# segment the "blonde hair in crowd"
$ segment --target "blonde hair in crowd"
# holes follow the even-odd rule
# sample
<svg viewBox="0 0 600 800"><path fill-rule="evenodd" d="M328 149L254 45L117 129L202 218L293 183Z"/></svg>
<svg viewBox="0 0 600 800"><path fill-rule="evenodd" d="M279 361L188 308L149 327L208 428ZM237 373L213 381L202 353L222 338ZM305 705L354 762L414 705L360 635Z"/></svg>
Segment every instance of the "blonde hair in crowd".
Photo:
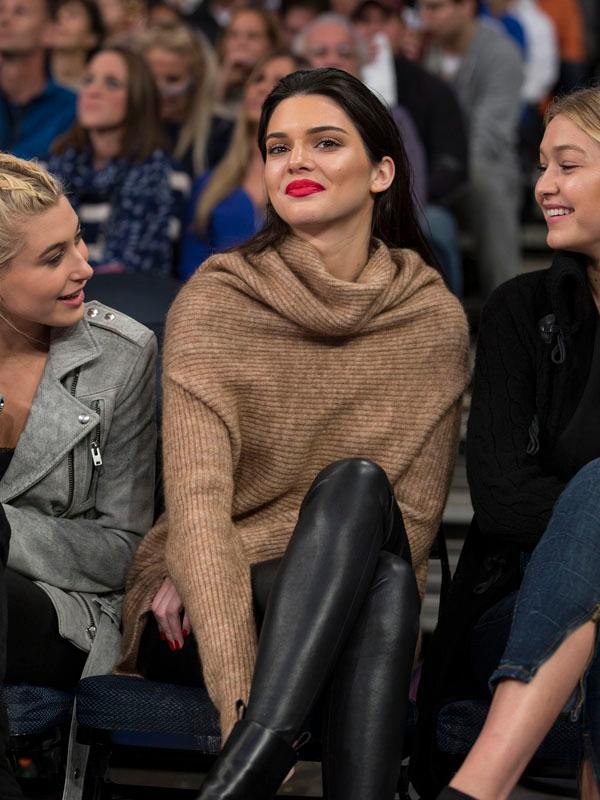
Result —
<svg viewBox="0 0 600 800"><path fill-rule="evenodd" d="M242 105L238 115L231 141L228 150L211 175L196 207L194 218L194 227L199 234L205 234L212 212L216 206L235 189L242 184L247 167L251 159L252 147L256 146L256 125L250 122Z"/></svg>
<svg viewBox="0 0 600 800"><path fill-rule="evenodd" d="M29 219L55 206L63 195L63 189L59 181L36 162L18 158L9 154L0 152L0 265L6 264L18 253L23 245L25 234L22 226Z"/></svg>
<svg viewBox="0 0 600 800"><path fill-rule="evenodd" d="M600 143L600 87L579 90L554 99L546 111L544 118L545 127L558 115L564 115L593 139Z"/></svg>
<svg viewBox="0 0 600 800"><path fill-rule="evenodd" d="M177 159L181 159L191 146L194 173L198 175L206 169L206 147L210 131L212 115L215 111L216 77L217 73L216 58L211 46L202 33L194 31L183 25L151 28L139 37L139 48L142 54L154 48L166 50L179 56L187 62L194 84L189 110L187 117L180 130L173 154Z"/></svg>

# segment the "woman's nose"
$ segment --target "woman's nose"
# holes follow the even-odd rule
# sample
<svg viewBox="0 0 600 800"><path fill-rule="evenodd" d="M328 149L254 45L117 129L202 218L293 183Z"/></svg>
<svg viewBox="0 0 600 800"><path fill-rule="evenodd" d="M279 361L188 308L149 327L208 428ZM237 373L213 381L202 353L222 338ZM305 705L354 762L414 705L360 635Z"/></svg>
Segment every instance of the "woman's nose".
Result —
<svg viewBox="0 0 600 800"><path fill-rule="evenodd" d="M289 167L292 169L297 169L309 166L310 159L305 147L302 143L296 143L292 148L289 160Z"/></svg>
<svg viewBox="0 0 600 800"><path fill-rule="evenodd" d="M536 186L536 193L541 196L555 193L557 190L556 178L549 168L546 168L539 176Z"/></svg>

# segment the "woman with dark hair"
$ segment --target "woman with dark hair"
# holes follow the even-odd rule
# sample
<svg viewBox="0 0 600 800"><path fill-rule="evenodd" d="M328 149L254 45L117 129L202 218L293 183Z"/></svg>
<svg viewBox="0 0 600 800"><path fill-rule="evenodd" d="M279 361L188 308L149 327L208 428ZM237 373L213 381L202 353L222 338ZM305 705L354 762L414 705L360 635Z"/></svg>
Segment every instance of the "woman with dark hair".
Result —
<svg viewBox="0 0 600 800"><path fill-rule="evenodd" d="M88 64L78 99L77 119L70 131L56 141L47 164L49 170L61 179L79 216L88 247L91 265L100 271L140 271L168 275L172 265L172 247L169 235L169 221L179 214L180 199L172 187L173 166L164 146L164 138L159 115L159 98L152 74L143 57L114 45L97 53Z"/></svg>
<svg viewBox="0 0 600 800"><path fill-rule="evenodd" d="M234 11L217 47L219 62L217 96L220 102L234 115L238 110L246 82L250 74L260 60L280 46L281 42L278 20L272 13L262 8L245 6Z"/></svg>
<svg viewBox="0 0 600 800"><path fill-rule="evenodd" d="M46 45L50 51L50 71L53 77L59 83L79 91L90 55L101 46L104 36L104 29L97 5L93 0L60 0L55 9L53 22L47 34Z"/></svg>
<svg viewBox="0 0 600 800"><path fill-rule="evenodd" d="M322 728L324 779L329 800L392 800L400 769L408 693L428 557L444 506L456 448L461 397L467 378L467 329L461 307L426 260L429 256L413 210L406 160L396 126L384 106L360 81L336 68L294 72L281 80L265 101L258 130L258 145L265 161L266 227L247 244L209 259L184 287L169 314L164 369L164 464L167 513L147 537L128 578L122 670L164 679L203 682L218 709L225 748L202 788L200 798L272 798L294 763L303 732Z"/></svg>

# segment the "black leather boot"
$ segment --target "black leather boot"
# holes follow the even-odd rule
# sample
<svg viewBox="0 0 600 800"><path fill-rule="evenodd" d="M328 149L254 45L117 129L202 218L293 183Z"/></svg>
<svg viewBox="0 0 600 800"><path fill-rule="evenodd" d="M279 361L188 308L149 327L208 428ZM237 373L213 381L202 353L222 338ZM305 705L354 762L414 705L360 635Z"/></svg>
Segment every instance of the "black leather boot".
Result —
<svg viewBox="0 0 600 800"><path fill-rule="evenodd" d="M391 553L380 552L377 572L361 611L336 666L323 703L323 750L322 755L323 797L329 800L393 800L401 770L405 724L407 717L409 687L419 626L420 599L414 573L407 562Z"/></svg>
<svg viewBox="0 0 600 800"><path fill-rule="evenodd" d="M218 759L205 780L197 800L272 800L286 776L297 760L297 751L274 732L252 721L240 720L234 727Z"/></svg>

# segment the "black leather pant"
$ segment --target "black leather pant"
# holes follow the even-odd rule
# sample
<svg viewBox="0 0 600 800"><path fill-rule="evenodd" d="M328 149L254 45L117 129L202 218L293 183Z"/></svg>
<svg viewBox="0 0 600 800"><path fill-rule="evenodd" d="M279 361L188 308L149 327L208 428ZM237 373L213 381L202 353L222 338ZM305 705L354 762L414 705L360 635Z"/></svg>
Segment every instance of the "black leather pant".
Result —
<svg viewBox="0 0 600 800"><path fill-rule="evenodd" d="M257 661L246 717L277 733L291 745L307 727L320 732L323 744L324 796L330 800L392 800L399 777L410 679L417 636L420 603L402 516L384 471L371 461L350 458L328 466L317 476L301 507L298 522L283 559L255 565L252 569L253 598L260 635ZM192 685L201 683L195 640L190 634L181 651L173 653L160 641L155 619L150 617L140 645L140 667L147 678Z"/></svg>
<svg viewBox="0 0 600 800"><path fill-rule="evenodd" d="M400 510L384 471L374 463L359 459L348 459L331 464L318 475L303 502L295 530L282 561L258 566L254 571L254 595L259 609L268 595L246 718L274 731L291 744L302 734L305 720L319 699L322 710L324 796L330 800L392 800L399 776L410 679L418 631L420 600L410 560L410 550Z"/></svg>

